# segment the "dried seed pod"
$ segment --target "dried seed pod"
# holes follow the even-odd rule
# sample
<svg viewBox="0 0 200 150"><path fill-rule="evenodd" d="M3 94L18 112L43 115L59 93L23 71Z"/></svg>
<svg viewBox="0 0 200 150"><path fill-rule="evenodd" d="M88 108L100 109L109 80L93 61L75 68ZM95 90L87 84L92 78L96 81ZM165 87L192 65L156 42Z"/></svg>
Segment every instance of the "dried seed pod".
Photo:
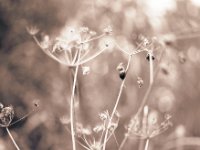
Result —
<svg viewBox="0 0 200 150"><path fill-rule="evenodd" d="M144 82L142 78L141 77L137 77L137 82L140 89L143 85L144 83Z"/></svg>
<svg viewBox="0 0 200 150"><path fill-rule="evenodd" d="M34 36L35 35L39 32L39 29L35 26L30 26L25 28L27 29L27 30L29 34Z"/></svg>
<svg viewBox="0 0 200 150"><path fill-rule="evenodd" d="M39 107L40 103L40 100L37 99L33 101L34 108L35 107Z"/></svg>
<svg viewBox="0 0 200 150"><path fill-rule="evenodd" d="M181 51L178 55L179 61L179 63L184 64L186 61L186 57L184 53L182 52Z"/></svg>
<svg viewBox="0 0 200 150"><path fill-rule="evenodd" d="M150 61L150 54L148 53L146 57L147 60ZM155 58L152 54L151 56L151 59L154 60L155 60Z"/></svg>
<svg viewBox="0 0 200 150"><path fill-rule="evenodd" d="M120 71L119 74L120 79L124 80L126 76L126 72L124 71Z"/></svg>
<svg viewBox="0 0 200 150"><path fill-rule="evenodd" d="M119 75L120 79L124 80L126 76L126 71L123 65L123 63L120 63L117 67L118 72L119 70Z"/></svg>

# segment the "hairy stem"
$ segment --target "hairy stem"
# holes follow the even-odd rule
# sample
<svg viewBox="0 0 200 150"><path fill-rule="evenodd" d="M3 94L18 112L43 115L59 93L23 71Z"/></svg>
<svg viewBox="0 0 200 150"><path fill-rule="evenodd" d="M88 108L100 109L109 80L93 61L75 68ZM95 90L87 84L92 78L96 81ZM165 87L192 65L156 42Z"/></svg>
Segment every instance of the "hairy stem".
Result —
<svg viewBox="0 0 200 150"><path fill-rule="evenodd" d="M19 146L18 146L13 137L8 128L7 126L6 129L6 130L9 136L17 150L20 150Z"/></svg>

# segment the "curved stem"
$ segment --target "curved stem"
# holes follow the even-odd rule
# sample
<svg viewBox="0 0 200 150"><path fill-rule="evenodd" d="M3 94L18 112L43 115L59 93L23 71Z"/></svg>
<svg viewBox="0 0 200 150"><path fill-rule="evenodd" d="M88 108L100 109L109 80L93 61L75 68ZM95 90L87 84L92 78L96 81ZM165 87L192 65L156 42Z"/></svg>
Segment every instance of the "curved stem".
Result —
<svg viewBox="0 0 200 150"><path fill-rule="evenodd" d="M139 108L137 112L134 116L135 117L136 117L142 112L143 108L145 105L147 101L149 95L152 89L154 81L154 77L155 79L159 71L159 65L155 72L155 73L154 75L153 68L153 60L151 59L152 57L152 53L150 53L149 56L150 60L149 65L150 70L149 79L150 79L148 88L143 98ZM123 150L122 149L128 138L131 130L132 130L132 125L128 131L129 132L125 134L124 138L121 143L119 149L119 150ZM160 62L164 54L164 50L162 50L161 56L158 63L160 64Z"/></svg>
<svg viewBox="0 0 200 150"><path fill-rule="evenodd" d="M122 48L121 48L117 42L114 42L114 43L118 49L119 50L124 53L128 55L132 55L131 54Z"/></svg>
<svg viewBox="0 0 200 150"><path fill-rule="evenodd" d="M80 43L82 44L87 43L92 41L97 40L107 35L103 33L103 34L100 35L92 38L84 41Z"/></svg>
<svg viewBox="0 0 200 150"><path fill-rule="evenodd" d="M101 53L107 49L106 47L96 53L90 57L75 64L76 65L80 65L90 61L101 54Z"/></svg>
<svg viewBox="0 0 200 150"><path fill-rule="evenodd" d="M43 48L41 44L36 37L37 36L33 36L33 38L36 43L41 49L42 51L50 57L57 61L58 62L64 65L66 65L70 67L73 67L73 65L69 65L66 63L60 60L51 53L47 51Z"/></svg>
<svg viewBox="0 0 200 150"><path fill-rule="evenodd" d="M105 150L107 141L109 126L111 125L112 121L113 118L116 111L117 107L119 103L120 98L122 93L125 82L126 77L121 83L119 92L117 98L117 99L115 103L114 108L113 107L112 113L109 119L109 120L105 133L103 146L103 150ZM128 63L126 69L126 74L127 76L127 72L129 68L132 56L129 55L129 58Z"/></svg>
<svg viewBox="0 0 200 150"><path fill-rule="evenodd" d="M8 134L14 145L17 150L20 150L19 146L18 146L13 137L8 128L7 126L6 129L6 130Z"/></svg>

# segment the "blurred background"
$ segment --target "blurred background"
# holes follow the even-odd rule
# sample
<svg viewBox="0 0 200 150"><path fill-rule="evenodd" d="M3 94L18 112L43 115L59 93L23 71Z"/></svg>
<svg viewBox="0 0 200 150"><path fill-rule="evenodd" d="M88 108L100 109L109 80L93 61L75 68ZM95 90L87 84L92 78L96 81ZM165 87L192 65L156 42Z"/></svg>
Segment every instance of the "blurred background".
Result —
<svg viewBox="0 0 200 150"><path fill-rule="evenodd" d="M159 49L155 53L155 68L158 64L162 66L155 80L155 83L148 99L148 103L150 110L158 116L162 116L168 112L172 117L171 121L174 124L167 131L150 140L149 150L173 149L176 150L200 150L199 146L194 144L189 146L181 146L185 141L174 142L176 138L193 137L199 138L200 134L200 82L199 78L200 72L200 52L199 48L200 44L200 0L194 0L120 0L48 0L44 1L40 0L29 1L25 0L0 0L0 102L5 106L13 105L15 112L15 120L32 111L34 100L40 100L40 107L31 115L26 119L11 127L10 130L22 150L71 150L71 135L66 129L61 120L69 120L69 105L71 93L71 73L68 67L60 64L43 53L26 30L26 26L37 26L41 34L46 34L53 38L60 36L66 28L88 27L99 35L109 24L113 29L113 35L106 39L101 39L97 41L92 49L97 49L101 46L102 40L110 41L115 40L123 49L130 50L134 50L141 41L141 37L150 38L154 37L159 41L165 41L165 47ZM129 58L119 51L112 43L110 48L95 59L85 64L90 70L89 75L83 75L81 68L78 75L80 109L78 110L78 121L85 127L92 128L100 122L99 113L107 110L111 111L117 96L121 81L116 70L117 65L122 62L126 65ZM126 81L118 109L121 117L118 127L115 134L118 142L121 142L131 117L135 114L147 89L149 82L149 68L145 53L134 55ZM15 150L4 128L0 129L0 150ZM130 138L124 148L125 150L141 148L140 139ZM111 139L107 144L109 150L113 150L117 149L114 139ZM141 77L144 83L140 89L138 86L137 77ZM165 54L159 63L160 49L165 49ZM79 149L85 149L80 146Z"/></svg>

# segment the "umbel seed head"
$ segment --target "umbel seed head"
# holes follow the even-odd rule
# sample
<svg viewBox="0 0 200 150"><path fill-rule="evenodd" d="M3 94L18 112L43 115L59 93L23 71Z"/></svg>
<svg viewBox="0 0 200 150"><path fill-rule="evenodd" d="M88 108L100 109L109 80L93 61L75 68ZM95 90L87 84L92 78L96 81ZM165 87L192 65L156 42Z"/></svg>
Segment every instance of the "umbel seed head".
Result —
<svg viewBox="0 0 200 150"><path fill-rule="evenodd" d="M3 127L8 127L12 121L14 117L14 108L11 106L7 106L9 107L5 107L1 109L0 114L0 126Z"/></svg>

